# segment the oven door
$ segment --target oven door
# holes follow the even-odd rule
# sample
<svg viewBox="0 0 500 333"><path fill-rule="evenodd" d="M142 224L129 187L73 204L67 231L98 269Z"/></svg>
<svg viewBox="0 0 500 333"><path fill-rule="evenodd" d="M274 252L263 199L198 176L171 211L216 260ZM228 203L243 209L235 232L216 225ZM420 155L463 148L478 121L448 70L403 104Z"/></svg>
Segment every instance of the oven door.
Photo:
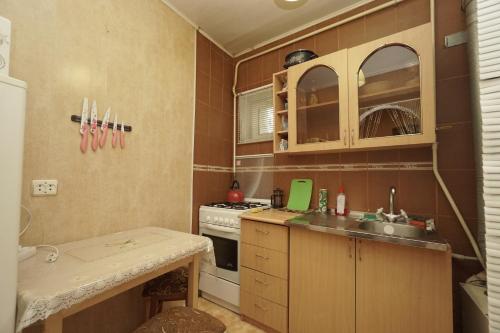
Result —
<svg viewBox="0 0 500 333"><path fill-rule="evenodd" d="M200 235L208 237L212 240L214 247L214 252L216 260L216 266L202 265L201 270L205 272L226 280L230 281L239 285L240 257L240 229L231 228L204 223L200 223Z"/></svg>

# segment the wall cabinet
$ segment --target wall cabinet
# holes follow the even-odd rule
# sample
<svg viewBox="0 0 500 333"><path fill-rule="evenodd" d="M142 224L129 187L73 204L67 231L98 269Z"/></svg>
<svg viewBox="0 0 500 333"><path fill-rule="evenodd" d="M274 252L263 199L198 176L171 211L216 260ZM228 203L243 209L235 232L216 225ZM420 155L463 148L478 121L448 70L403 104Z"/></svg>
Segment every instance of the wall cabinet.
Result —
<svg viewBox="0 0 500 333"><path fill-rule="evenodd" d="M429 23L351 48L338 51L292 67L274 76L276 123L275 152L284 152L281 139L286 138L288 145L287 152L293 153L395 147L430 144L435 142L435 71L432 27ZM286 130L280 125L286 123Z"/></svg>
<svg viewBox="0 0 500 333"><path fill-rule="evenodd" d="M451 259L450 253L365 240L355 239L297 228L290 228L290 262L289 293L290 333L316 332L375 333L418 333L422 332L437 333L452 333L452 316Z"/></svg>
<svg viewBox="0 0 500 333"><path fill-rule="evenodd" d="M435 142L435 68L432 28L430 23L352 48L348 50L349 64L349 109L350 149L428 144Z"/></svg>
<svg viewBox="0 0 500 333"><path fill-rule="evenodd" d="M347 137L348 121L348 94L347 49L324 56L290 68L288 72L289 88L289 150L294 152L344 149L348 147Z"/></svg>

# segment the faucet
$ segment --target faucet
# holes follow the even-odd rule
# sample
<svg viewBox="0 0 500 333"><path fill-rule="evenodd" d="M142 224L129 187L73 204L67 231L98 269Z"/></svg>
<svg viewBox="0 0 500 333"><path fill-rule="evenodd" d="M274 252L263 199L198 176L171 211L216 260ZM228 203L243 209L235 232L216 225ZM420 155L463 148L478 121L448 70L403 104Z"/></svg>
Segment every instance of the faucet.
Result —
<svg viewBox="0 0 500 333"><path fill-rule="evenodd" d="M387 221L392 223L398 221L402 216L403 218L405 214L397 214L397 216L394 212L394 200L396 193L396 188L392 185L389 189L389 214L381 212Z"/></svg>
<svg viewBox="0 0 500 333"><path fill-rule="evenodd" d="M394 215L394 198L396 194L396 188L393 186L392 185L389 189L389 213L390 215Z"/></svg>

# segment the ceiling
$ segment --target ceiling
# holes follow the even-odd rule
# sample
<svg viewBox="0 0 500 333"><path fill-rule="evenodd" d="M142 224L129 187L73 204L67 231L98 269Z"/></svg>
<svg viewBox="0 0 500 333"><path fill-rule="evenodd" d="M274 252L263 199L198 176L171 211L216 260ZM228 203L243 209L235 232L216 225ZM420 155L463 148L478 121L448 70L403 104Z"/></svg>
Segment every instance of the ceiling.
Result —
<svg viewBox="0 0 500 333"><path fill-rule="evenodd" d="M196 26L197 26L212 39L232 55L236 55L240 53L304 27L315 21L319 21L333 16L337 13L369 1L366 0L307 0L303 6L292 10L280 9L274 1L285 2L281 0L162 0Z"/></svg>

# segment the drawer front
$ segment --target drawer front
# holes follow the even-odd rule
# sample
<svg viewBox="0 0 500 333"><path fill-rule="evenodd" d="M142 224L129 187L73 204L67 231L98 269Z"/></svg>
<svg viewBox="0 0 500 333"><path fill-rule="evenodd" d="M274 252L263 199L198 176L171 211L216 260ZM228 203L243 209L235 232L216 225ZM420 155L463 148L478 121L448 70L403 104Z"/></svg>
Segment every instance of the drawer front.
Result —
<svg viewBox="0 0 500 333"><path fill-rule="evenodd" d="M240 310L242 314L279 332L287 332L287 308L277 304L273 303L246 291L241 290L240 305Z"/></svg>
<svg viewBox="0 0 500 333"><path fill-rule="evenodd" d="M242 220L241 229L241 240L245 243L283 252L288 253L288 227L270 224L263 222L258 222L247 220Z"/></svg>
<svg viewBox="0 0 500 333"><path fill-rule="evenodd" d="M263 248L248 244L242 243L241 246L241 266L254 269L260 272L284 279L288 279L288 255L289 254L273 250Z"/></svg>
<svg viewBox="0 0 500 333"><path fill-rule="evenodd" d="M267 300L277 303L286 307L288 306L288 281L283 279L259 272L245 267L241 267L240 276L240 286L242 290L252 293Z"/></svg>

